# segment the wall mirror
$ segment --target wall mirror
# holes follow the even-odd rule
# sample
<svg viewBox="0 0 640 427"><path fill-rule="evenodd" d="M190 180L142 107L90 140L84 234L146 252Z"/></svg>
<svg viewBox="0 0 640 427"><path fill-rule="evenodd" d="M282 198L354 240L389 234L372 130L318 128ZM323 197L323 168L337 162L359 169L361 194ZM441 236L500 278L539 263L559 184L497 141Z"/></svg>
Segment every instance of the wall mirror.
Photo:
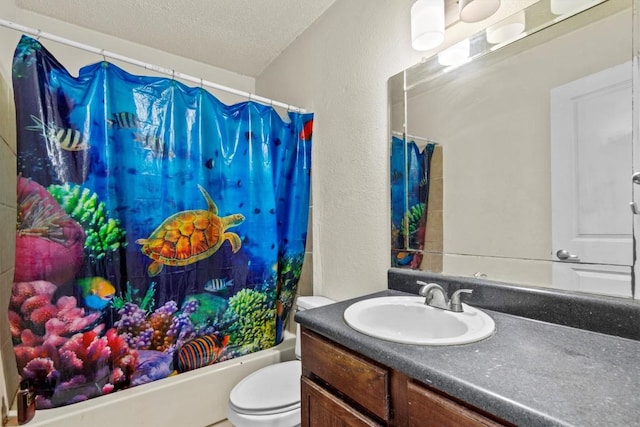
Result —
<svg viewBox="0 0 640 427"><path fill-rule="evenodd" d="M495 31L500 23L465 40L468 58L452 64L435 55L389 79L391 161L392 235L392 264L448 274L622 297L633 297L633 214L629 206L633 198L632 119L634 29L632 0L584 1L577 10L561 11L558 5L576 3L541 0L501 23L519 22L524 31L510 39L496 38ZM422 226L422 240L411 237L410 231L414 204L427 196L423 215L413 230ZM417 156L432 147L429 164Z"/></svg>

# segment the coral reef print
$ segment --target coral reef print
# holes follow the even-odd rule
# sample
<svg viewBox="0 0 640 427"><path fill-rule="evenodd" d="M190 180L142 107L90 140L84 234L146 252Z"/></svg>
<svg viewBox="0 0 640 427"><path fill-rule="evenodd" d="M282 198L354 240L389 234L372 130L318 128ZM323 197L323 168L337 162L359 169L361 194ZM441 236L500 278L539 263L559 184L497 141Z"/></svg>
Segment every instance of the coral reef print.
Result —
<svg viewBox="0 0 640 427"><path fill-rule="evenodd" d="M74 277L81 267L84 259L83 247L85 239L85 233L82 227L65 213L55 200L49 195L44 187L30 179L19 177L17 188L17 200L18 204L16 242L16 258L21 261L21 268L16 270L15 277L16 281L48 280L60 284Z"/></svg>
<svg viewBox="0 0 640 427"><path fill-rule="evenodd" d="M272 108L251 101L227 106L201 88L190 88L170 79L131 75L106 61L86 66L74 77L36 40L24 36L15 49L13 79L18 129L15 273L7 315L20 380L36 390L36 408L43 409L67 405L180 374L274 346L281 341L300 277L306 240L313 114L289 113L286 121Z"/></svg>

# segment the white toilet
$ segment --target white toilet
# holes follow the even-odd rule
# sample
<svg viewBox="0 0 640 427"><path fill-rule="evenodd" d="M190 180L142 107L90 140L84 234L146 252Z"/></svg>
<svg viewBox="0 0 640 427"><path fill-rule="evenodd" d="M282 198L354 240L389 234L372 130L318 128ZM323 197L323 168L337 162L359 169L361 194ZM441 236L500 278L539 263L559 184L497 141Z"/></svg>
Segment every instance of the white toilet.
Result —
<svg viewBox="0 0 640 427"><path fill-rule="evenodd" d="M263 426L276 427L293 427L301 424L300 396L301 360L295 360L271 365L254 372L239 382L231 391L227 413L228 420L236 427L259 427ZM296 302L297 310L303 310L323 306L336 302L321 296L300 296ZM300 359L300 328L297 324L297 333L295 349L296 358Z"/></svg>

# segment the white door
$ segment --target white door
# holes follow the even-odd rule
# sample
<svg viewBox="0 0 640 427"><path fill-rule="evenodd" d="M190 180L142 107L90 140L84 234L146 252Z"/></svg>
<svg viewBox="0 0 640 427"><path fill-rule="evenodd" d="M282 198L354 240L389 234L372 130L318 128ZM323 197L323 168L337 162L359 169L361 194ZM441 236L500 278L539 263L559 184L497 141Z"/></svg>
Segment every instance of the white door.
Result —
<svg viewBox="0 0 640 427"><path fill-rule="evenodd" d="M602 71L555 88L551 92L551 119L552 219L553 283L554 287L594 293L631 297L631 267L633 263L633 216L628 204L632 199L632 68L629 62Z"/></svg>

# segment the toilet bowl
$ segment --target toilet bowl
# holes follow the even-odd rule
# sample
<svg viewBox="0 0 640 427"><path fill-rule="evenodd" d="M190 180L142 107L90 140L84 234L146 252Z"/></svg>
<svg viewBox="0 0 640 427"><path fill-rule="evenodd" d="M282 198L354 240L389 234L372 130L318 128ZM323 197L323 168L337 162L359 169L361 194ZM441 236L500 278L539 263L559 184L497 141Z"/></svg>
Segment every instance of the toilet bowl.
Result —
<svg viewBox="0 0 640 427"><path fill-rule="evenodd" d="M300 399L300 388L301 364L300 360L294 360L268 366L254 372L239 382L231 391L227 411L228 420L236 427L292 427L300 425L301 420ZM296 302L297 310L302 310L326 305L335 302L327 298L319 296L307 296L305 297L298 297ZM297 334L295 352L298 359L300 358L300 342L298 338L301 330L297 324Z"/></svg>

